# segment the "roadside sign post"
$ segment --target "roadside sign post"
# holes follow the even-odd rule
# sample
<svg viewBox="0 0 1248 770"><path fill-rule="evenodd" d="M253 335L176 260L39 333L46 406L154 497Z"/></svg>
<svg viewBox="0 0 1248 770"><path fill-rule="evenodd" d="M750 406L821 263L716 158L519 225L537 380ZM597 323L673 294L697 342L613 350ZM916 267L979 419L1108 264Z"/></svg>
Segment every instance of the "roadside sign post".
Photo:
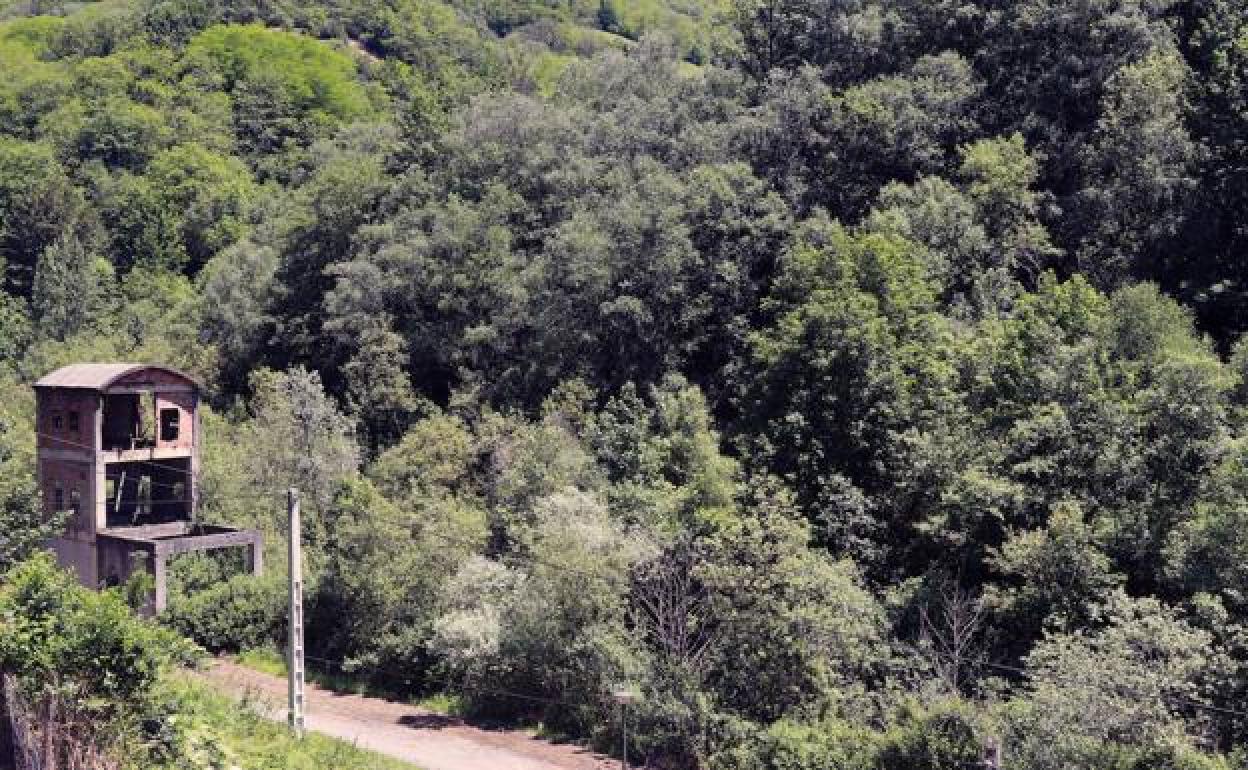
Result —
<svg viewBox="0 0 1248 770"><path fill-rule="evenodd" d="M627 706L638 701L641 694L628 684L619 684L612 688L610 694L611 699L617 704L620 724L621 738L621 769L625 770L629 767L628 758L627 717Z"/></svg>

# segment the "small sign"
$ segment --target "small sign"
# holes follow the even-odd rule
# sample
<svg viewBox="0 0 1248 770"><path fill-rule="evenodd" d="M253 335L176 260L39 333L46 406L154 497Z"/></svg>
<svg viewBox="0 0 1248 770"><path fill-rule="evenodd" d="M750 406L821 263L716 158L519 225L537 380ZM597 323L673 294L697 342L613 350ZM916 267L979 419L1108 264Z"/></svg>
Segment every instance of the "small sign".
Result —
<svg viewBox="0 0 1248 770"><path fill-rule="evenodd" d="M612 686L609 693L612 700L619 704L626 705L634 703L640 700L641 695L632 685L626 684L617 684Z"/></svg>

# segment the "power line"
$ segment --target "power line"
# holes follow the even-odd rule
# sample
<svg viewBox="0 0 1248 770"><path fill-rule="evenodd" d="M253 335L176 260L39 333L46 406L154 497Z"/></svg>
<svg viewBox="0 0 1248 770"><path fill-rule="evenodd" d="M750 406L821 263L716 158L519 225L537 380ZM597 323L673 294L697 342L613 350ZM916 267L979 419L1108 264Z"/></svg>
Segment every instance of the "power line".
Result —
<svg viewBox="0 0 1248 770"><path fill-rule="evenodd" d="M614 588L616 582L604 575L557 563L530 555L523 555L513 559L513 562L526 562L531 565L543 566L590 580L597 580ZM433 530L422 530L420 534L427 534L451 544L476 550L480 547L479 543L462 539ZM500 563L508 564L500 559ZM517 566L513 564L507 566Z"/></svg>
<svg viewBox="0 0 1248 770"><path fill-rule="evenodd" d="M335 668L348 675L361 671L372 673L381 673L397 679L409 680L413 677L408 673L402 673L383 667L373 665L356 667L350 666L344 661L336 661L306 654L305 659ZM504 689L474 686L471 690L490 694L544 703L550 705L562 705L570 707L575 707L583 704L560 699L523 693ZM444 676L437 679L442 685L448 685L452 683L449 676Z"/></svg>
<svg viewBox="0 0 1248 770"><path fill-rule="evenodd" d="M106 464L138 464L160 469L164 471L183 475L193 482L198 479L193 471L182 468L155 460L135 459L137 460L120 460L114 463ZM241 494L235 493L230 495L208 494L208 498L216 501L220 500L251 501L261 500L275 502L279 501L279 496L272 493ZM34 435L89 451L94 454L97 450L94 446L73 441L35 430ZM150 484L173 488L170 484L151 479ZM119 479L119 474L108 475L106 471L106 478ZM201 486L199 490L201 498L205 497Z"/></svg>
<svg viewBox="0 0 1248 770"><path fill-rule="evenodd" d="M117 460L118 463L147 465L159 468L163 470L185 475L193 478L194 472L155 460L138 460ZM74 441L58 436L35 430L34 435L62 444L89 451L94 455L100 451L95 446Z"/></svg>
<svg viewBox="0 0 1248 770"><path fill-rule="evenodd" d="M531 566L541 566L590 580L599 581L611 587L616 587L618 581L604 575L529 555L514 560L524 562ZM1208 711L1236 717L1248 718L1248 712L1190 700L1158 692L1158 699L1190 708ZM545 703L572 706L578 705L571 702L504 690L476 687L477 691ZM457 537L430 529L420 531L419 535L427 535L451 544L477 551L482 547L480 542ZM980 665L1012 673L1034 682L1034 674L1020 667L986 661L978 661ZM230 494L226 495L211 495L212 499L219 501L248 501L263 500L275 502L274 495L250 495ZM309 660L336 667L346 673L352 673L346 663L306 655ZM191 476L191 472L161 464L155 461L138 460L133 462L149 465ZM376 667L363 667L362 670L409 679L409 674L402 674ZM36 432L35 434L94 451L93 447ZM178 502L185 502L180 500L153 500L151 504ZM152 482L171 489L173 485ZM876 663L889 663L884 659L877 659Z"/></svg>
<svg viewBox="0 0 1248 770"><path fill-rule="evenodd" d="M1221 713L1231 716L1248 718L1248 711L1237 710L1189 700L1178 696L1168 695L1164 693L1157 693L1156 697L1161 700L1188 707ZM1029 681L1035 682L1035 674L1020 667L986 661L978 661L977 663L984 666L1014 673ZM1121 682L1111 681L1110 684L1115 684L1129 691L1130 687ZM1102 688L1093 688L1103 693L1106 691ZM1136 692L1131 694L1139 698L1140 693ZM1069 671L1062 671L1068 674L1073 673Z"/></svg>
<svg viewBox="0 0 1248 770"><path fill-rule="evenodd" d="M1248 712L1200 702L1162 693L1157 693L1158 699L1190 708L1220 713L1229 716L1248 718ZM530 563L564 571L587 578L599 580L613 587L615 583L607 577L529 556L524 559ZM1034 674L1020 667L986 661L978 661L982 665L1012 672L1030 681L1034 681ZM424 533L454 544L475 549L479 545L434 531L428 531ZM498 694L508 694L514 697L528 697L521 694L511 693L494 693ZM875 663L890 663L888 659L878 658ZM1115 683L1127 689L1131 689L1121 683ZM333 661L321 661L329 664ZM1136 697L1140 697L1140 693L1135 693ZM576 705L564 702L564 705ZM1097 691L1105 692L1103 688Z"/></svg>

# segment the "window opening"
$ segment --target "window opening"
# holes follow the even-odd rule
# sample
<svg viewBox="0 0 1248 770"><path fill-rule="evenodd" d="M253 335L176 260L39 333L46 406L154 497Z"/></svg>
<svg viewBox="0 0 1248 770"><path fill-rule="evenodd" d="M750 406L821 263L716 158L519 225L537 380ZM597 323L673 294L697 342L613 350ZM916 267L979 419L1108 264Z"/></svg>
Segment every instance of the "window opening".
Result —
<svg viewBox="0 0 1248 770"><path fill-rule="evenodd" d="M79 429L79 412L75 410L68 411L68 429L73 432L77 432Z"/></svg>
<svg viewBox="0 0 1248 770"><path fill-rule="evenodd" d="M139 408L134 433L133 447L138 448L147 448L153 446L155 437L154 422L156 415L155 398L152 393L141 393L139 397Z"/></svg>
<svg viewBox="0 0 1248 770"><path fill-rule="evenodd" d="M160 410L160 440L163 442L172 442L178 440L180 429L180 410L177 408L164 408Z"/></svg>
<svg viewBox="0 0 1248 770"><path fill-rule="evenodd" d="M139 476L138 482L137 499L137 504L135 510L135 518L151 516L152 510L152 480L149 475Z"/></svg>

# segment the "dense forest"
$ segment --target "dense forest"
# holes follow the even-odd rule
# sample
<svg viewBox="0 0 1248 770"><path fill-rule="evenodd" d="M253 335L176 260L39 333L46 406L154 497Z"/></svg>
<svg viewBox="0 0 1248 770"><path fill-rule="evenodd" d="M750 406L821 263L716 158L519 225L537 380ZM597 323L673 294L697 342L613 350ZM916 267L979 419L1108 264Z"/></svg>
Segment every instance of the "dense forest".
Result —
<svg viewBox="0 0 1248 770"><path fill-rule="evenodd" d="M997 740L1011 769L1224 770L1248 765L1248 327L1248 3L1229 0L113 0L92 3L0 2L0 569L21 563L57 525L44 519L33 472L32 381L63 363L119 359L167 363L196 375L211 394L201 492L205 520L257 525L268 533L270 575L253 579L227 560L183 557L165 630L139 624L129 635L180 634L217 653L274 646L284 638L283 490L293 484L305 495L309 655L322 666L407 698L449 693L467 715L538 724L546 734L612 748L620 729L604 693L623 681L640 689L629 738L651 767L779 770L968 768ZM40 606L21 585L59 585L39 557L15 571L0 608ZM116 718L140 732L152 725L137 706ZM0 643L0 665L22 666L20 648Z"/></svg>

